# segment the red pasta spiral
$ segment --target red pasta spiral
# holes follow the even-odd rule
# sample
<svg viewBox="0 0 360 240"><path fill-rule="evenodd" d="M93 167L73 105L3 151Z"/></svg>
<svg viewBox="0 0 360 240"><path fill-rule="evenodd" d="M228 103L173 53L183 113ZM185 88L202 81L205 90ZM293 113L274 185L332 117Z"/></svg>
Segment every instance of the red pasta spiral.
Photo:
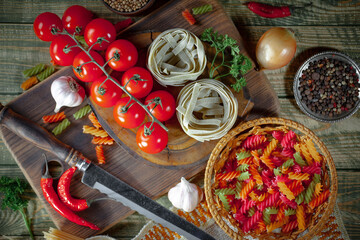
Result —
<svg viewBox="0 0 360 240"><path fill-rule="evenodd" d="M296 134L293 131L289 130L291 131L287 132L281 141L281 145L285 148L293 148L293 147L295 143L294 141L291 141L296 138Z"/></svg>
<svg viewBox="0 0 360 240"><path fill-rule="evenodd" d="M262 212L256 211L258 212L254 212L256 213L246 221L243 226L243 230L244 232L248 232L254 227L256 223L258 223L262 216Z"/></svg>
<svg viewBox="0 0 360 240"><path fill-rule="evenodd" d="M273 194L269 195L264 201L259 204L258 203L258 208L261 212L262 211L266 208L275 204L279 198L280 194L278 191Z"/></svg>
<svg viewBox="0 0 360 240"><path fill-rule="evenodd" d="M304 173L315 174L321 174L321 168L317 166L315 164L311 166L304 166L302 169L302 170Z"/></svg>
<svg viewBox="0 0 360 240"><path fill-rule="evenodd" d="M282 227L282 232L287 233L295 229L296 227L297 229L298 224L297 220L293 220Z"/></svg>
<svg viewBox="0 0 360 240"><path fill-rule="evenodd" d="M313 209L323 203L327 200L330 194L330 192L328 188L327 190L323 192L317 197L312 200L309 204L309 206Z"/></svg>
<svg viewBox="0 0 360 240"><path fill-rule="evenodd" d="M284 148L281 152L282 155L287 157L292 158L295 152L296 151L292 148Z"/></svg>
<svg viewBox="0 0 360 240"><path fill-rule="evenodd" d="M193 16L188 9L186 9L182 12L182 16L187 20L190 25L194 25L196 22L195 18Z"/></svg>
<svg viewBox="0 0 360 240"><path fill-rule="evenodd" d="M238 212L234 215L234 217L238 222L243 223L247 221L248 219L249 218L245 216L245 215Z"/></svg>
<svg viewBox="0 0 360 240"><path fill-rule="evenodd" d="M293 167L293 171L296 173L301 173L302 171L302 170L301 166L296 163L295 164Z"/></svg>
<svg viewBox="0 0 360 240"><path fill-rule="evenodd" d="M282 141L283 137L283 132L279 131L273 131L272 134L272 136L280 142Z"/></svg>
<svg viewBox="0 0 360 240"><path fill-rule="evenodd" d="M263 170L261 173L262 179L265 185L267 186L271 186L272 182L271 184L271 180L273 173L273 172L269 170Z"/></svg>
<svg viewBox="0 0 360 240"><path fill-rule="evenodd" d="M296 209L298 205L297 204L295 201L296 200L289 200L285 195L281 194L280 197L280 198L283 202L284 203L290 207L294 209Z"/></svg>
<svg viewBox="0 0 360 240"><path fill-rule="evenodd" d="M284 161L280 158L275 156L271 156L270 158L272 162L273 162L276 167L278 167L282 165Z"/></svg>
<svg viewBox="0 0 360 240"><path fill-rule="evenodd" d="M65 119L66 117L65 113L63 112L58 112L58 113L51 115L46 115L42 117L43 122L46 123L53 123L61 121Z"/></svg>
<svg viewBox="0 0 360 240"><path fill-rule="evenodd" d="M254 135L250 136L243 141L242 145L245 149L249 150L253 150L258 149L260 145L266 142L266 137L262 135Z"/></svg>
<svg viewBox="0 0 360 240"><path fill-rule="evenodd" d="M252 200L244 200L242 203L242 204L239 210L240 213L245 214L251 207L255 206L256 202Z"/></svg>

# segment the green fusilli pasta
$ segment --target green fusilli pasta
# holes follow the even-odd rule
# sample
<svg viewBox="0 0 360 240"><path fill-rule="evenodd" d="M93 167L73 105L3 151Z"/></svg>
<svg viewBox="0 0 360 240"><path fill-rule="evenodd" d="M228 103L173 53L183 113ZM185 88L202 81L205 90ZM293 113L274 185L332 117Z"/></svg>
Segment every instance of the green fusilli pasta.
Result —
<svg viewBox="0 0 360 240"><path fill-rule="evenodd" d="M254 215L255 213L255 208L253 207L249 209L248 212L248 216L250 217Z"/></svg>
<svg viewBox="0 0 360 240"><path fill-rule="evenodd" d="M30 77L36 75L45 70L46 66L46 65L41 63L31 68L27 69L23 71L23 76L26 77Z"/></svg>
<svg viewBox="0 0 360 240"><path fill-rule="evenodd" d="M294 166L294 162L293 159L290 159L288 160L282 164L283 169L284 168L288 168Z"/></svg>
<svg viewBox="0 0 360 240"><path fill-rule="evenodd" d="M205 5L199 6L201 7L192 8L192 12L195 16L196 15L207 13L212 11L213 9L211 4L207 4Z"/></svg>
<svg viewBox="0 0 360 240"><path fill-rule="evenodd" d="M219 196L219 198L223 204L225 209L225 210L229 211L230 210L230 206L228 200L225 195L221 194L217 195Z"/></svg>
<svg viewBox="0 0 360 240"><path fill-rule="evenodd" d="M294 158L297 163L302 167L307 165L306 163L301 156L299 152L297 152L294 154Z"/></svg>
<svg viewBox="0 0 360 240"><path fill-rule="evenodd" d="M315 184L318 183L320 183L321 177L319 174L314 174L313 181Z"/></svg>
<svg viewBox="0 0 360 240"><path fill-rule="evenodd" d="M71 124L69 120L66 118L56 126L52 131L52 132L55 136L60 134Z"/></svg>
<svg viewBox="0 0 360 240"><path fill-rule="evenodd" d="M242 185L240 181L238 181L236 182L235 191L236 191L235 196L236 199L240 199L240 194L242 189Z"/></svg>
<svg viewBox="0 0 360 240"><path fill-rule="evenodd" d="M295 215L296 214L296 210L294 209L288 208L290 209L286 209L285 212L285 216Z"/></svg>
<svg viewBox="0 0 360 240"><path fill-rule="evenodd" d="M271 218L269 217L271 217L269 213L265 212L267 211L265 209L263 212L263 219L266 225L269 225L271 222Z"/></svg>
<svg viewBox="0 0 360 240"><path fill-rule="evenodd" d="M243 152L237 153L236 156L237 160L241 160L246 158L251 157L251 153L249 151L245 151Z"/></svg>
<svg viewBox="0 0 360 240"><path fill-rule="evenodd" d="M236 171L239 171L244 172L248 170L249 166L248 164L242 164L238 167L237 167Z"/></svg>
<svg viewBox="0 0 360 240"><path fill-rule="evenodd" d="M282 175L281 170L278 168L274 168L274 170L273 171L275 176L279 176Z"/></svg>
<svg viewBox="0 0 360 240"><path fill-rule="evenodd" d="M238 176L238 180L242 181L248 179L249 179L251 174L247 171L242 173L241 173L239 177Z"/></svg>
<svg viewBox="0 0 360 240"><path fill-rule="evenodd" d="M215 192L216 195L231 195L235 194L235 189L231 188L225 188L221 189L216 189Z"/></svg>
<svg viewBox="0 0 360 240"><path fill-rule="evenodd" d="M277 209L274 207L269 207L264 210L267 214L277 214L278 213L278 209Z"/></svg>
<svg viewBox="0 0 360 240"><path fill-rule="evenodd" d="M305 193L304 191L302 192L295 198L295 202L299 205L304 201L304 197Z"/></svg>
<svg viewBox="0 0 360 240"><path fill-rule="evenodd" d="M85 116L92 111L91 107L88 105L87 105L83 107L73 114L73 116L75 119L76 120L77 120Z"/></svg>
<svg viewBox="0 0 360 240"><path fill-rule="evenodd" d="M304 198L304 201L307 205L310 202L313 196L314 191L315 189L315 187L316 183L314 178L312 182L311 182L306 190ZM315 179L315 176L314 177Z"/></svg>
<svg viewBox="0 0 360 240"><path fill-rule="evenodd" d="M48 67L43 71L37 75L38 80L41 81L45 80L47 78L55 72L55 70L54 66L50 66Z"/></svg>

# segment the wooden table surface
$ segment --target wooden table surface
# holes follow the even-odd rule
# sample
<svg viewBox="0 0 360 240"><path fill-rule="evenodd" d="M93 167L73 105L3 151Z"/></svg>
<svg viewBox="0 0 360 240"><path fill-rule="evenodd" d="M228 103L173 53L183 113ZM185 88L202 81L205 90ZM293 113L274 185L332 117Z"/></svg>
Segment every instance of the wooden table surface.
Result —
<svg viewBox="0 0 360 240"><path fill-rule="evenodd" d="M332 155L336 165L339 183L338 202L346 229L352 239L360 239L360 112L345 120L334 124L322 123L311 119L301 112L295 102L292 90L293 79L297 69L305 59L322 50L333 49L341 51L347 54L360 65L360 0L314 0L312 6L304 10L296 11L291 17L275 19L268 19L260 17L249 11L240 0L220 0L227 14L231 17L248 46L248 52L253 55L257 41L264 32L274 26L288 27L294 30L297 40L297 49L296 56L290 64L278 70L267 70L265 73L278 96L281 106L281 117L288 118L303 124L314 131L323 141ZM51 60L48 51L50 43L40 41L34 34L32 24L37 15L47 11L55 13L61 17L67 7L76 4L84 6L98 15L115 23L124 18L111 12L98 0L65 0L61 1L51 0L1 0L0 5L0 103L5 104L23 92L19 85L25 80L21 71L38 63L47 63ZM9 239L4 236L16 239L30 239L20 214L7 210L0 210L0 239ZM37 239L43 239L42 231L46 231L54 225L40 201L32 191L28 191L25 196L30 199L28 210L32 219L32 228ZM134 214L112 228L106 233L118 239L130 239L135 236L148 220L139 214ZM0 176L7 176L25 178L6 147L1 140L0 145ZM281 5L289 1L262 0L262 2ZM166 196L157 200L163 205L170 206ZM293 5L303 5L306 1L291 1ZM202 175L196 178L201 183Z"/></svg>

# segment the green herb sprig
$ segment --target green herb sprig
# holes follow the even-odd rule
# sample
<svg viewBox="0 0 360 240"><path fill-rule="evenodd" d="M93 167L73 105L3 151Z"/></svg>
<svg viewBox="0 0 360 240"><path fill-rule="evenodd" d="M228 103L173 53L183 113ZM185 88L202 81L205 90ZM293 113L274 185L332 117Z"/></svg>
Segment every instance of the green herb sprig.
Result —
<svg viewBox="0 0 360 240"><path fill-rule="evenodd" d="M27 216L25 210L28 204L28 200L25 199L21 197L21 196L28 187L28 185L25 181L18 179L19 178L14 179L4 176L3 175L0 179L0 192L2 195L2 199L1 206L3 210L7 207L8 207L14 211L19 211L21 214L25 223L26 227L29 232L31 239L34 239L34 236L31 230L30 225L30 220Z"/></svg>
<svg viewBox="0 0 360 240"><path fill-rule="evenodd" d="M243 75L244 75L253 67L252 63L250 59L244 55L240 53L240 50L236 40L232 38L227 35L222 35L215 31L211 27L204 30L201 36L201 40L211 43L209 44L216 49L215 55L211 63L209 73L209 77L213 79L219 79L231 75L235 79L235 83L231 84L231 86L237 93L246 85L246 81ZM214 76L215 72L221 67L225 67L229 69L228 72L221 75ZM216 59L219 54L223 55L221 64L215 67L214 65ZM229 49L232 58L229 60L225 60L225 49Z"/></svg>

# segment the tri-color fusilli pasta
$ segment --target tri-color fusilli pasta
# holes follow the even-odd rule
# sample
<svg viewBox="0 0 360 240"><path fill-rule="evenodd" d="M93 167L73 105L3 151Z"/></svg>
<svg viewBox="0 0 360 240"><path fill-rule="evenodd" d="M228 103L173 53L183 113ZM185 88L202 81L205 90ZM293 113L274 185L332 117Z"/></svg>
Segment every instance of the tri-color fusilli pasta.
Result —
<svg viewBox="0 0 360 240"><path fill-rule="evenodd" d="M249 132L245 138L239 138L241 142L236 144L232 143L233 149L228 152L228 160L223 161L221 166L216 169L215 180L215 193L219 202L239 224L242 231L246 233L252 231L258 234L269 233L278 228L285 234L305 229L315 209L326 201L330 195L329 186L325 185L326 171L322 155L316 151L315 145L306 138L299 136L294 132L286 128L273 130L264 130L258 127Z"/></svg>

